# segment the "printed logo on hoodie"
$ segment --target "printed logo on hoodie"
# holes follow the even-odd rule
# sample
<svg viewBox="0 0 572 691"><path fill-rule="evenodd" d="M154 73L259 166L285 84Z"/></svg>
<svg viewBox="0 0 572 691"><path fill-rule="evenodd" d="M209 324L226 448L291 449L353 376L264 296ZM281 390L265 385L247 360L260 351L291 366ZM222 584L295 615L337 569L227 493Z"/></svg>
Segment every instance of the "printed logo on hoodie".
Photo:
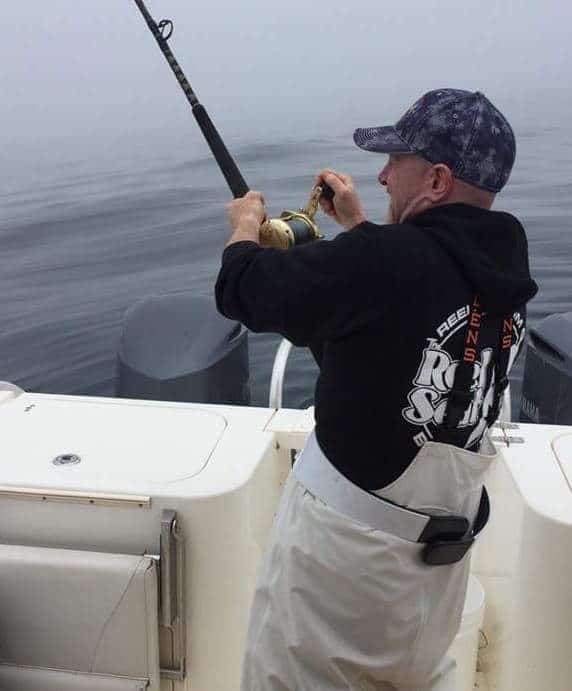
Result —
<svg viewBox="0 0 572 691"><path fill-rule="evenodd" d="M411 438L418 447L433 439L436 428L443 422L449 393L453 386L457 364L461 361L453 359L448 348L451 340L456 334L465 333L470 311L470 305L464 305L451 314L435 328L435 335L427 339L428 343L421 353L419 367L412 382L413 386L407 395L408 405L402 409L402 417L416 430ZM495 382L495 373L493 365L494 347L492 343L483 343L473 366L473 374L471 390L472 399L458 427L467 431L467 439L464 446L468 448L480 441L487 427L486 417L493 402ZM514 312L513 317L513 336L508 368L509 373L523 342L525 334L524 318L520 312Z"/></svg>

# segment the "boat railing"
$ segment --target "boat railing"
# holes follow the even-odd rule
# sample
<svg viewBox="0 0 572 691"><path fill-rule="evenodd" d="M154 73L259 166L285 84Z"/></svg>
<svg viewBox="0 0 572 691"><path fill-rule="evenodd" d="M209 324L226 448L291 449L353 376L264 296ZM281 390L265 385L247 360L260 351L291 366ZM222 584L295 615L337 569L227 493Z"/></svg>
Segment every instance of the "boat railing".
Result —
<svg viewBox="0 0 572 691"><path fill-rule="evenodd" d="M291 342L286 339L282 339L275 356L272 372L269 397L269 408L278 409L282 407L284 382L286 368L289 356L293 346Z"/></svg>

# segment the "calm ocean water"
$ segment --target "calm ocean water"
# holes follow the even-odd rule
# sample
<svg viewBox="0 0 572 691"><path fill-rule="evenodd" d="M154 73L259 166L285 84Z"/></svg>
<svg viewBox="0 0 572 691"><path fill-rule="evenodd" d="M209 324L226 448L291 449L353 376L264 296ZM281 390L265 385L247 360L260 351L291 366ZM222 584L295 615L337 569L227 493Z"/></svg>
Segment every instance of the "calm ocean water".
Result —
<svg viewBox="0 0 572 691"><path fill-rule="evenodd" d="M179 157L149 155L143 146L125 158L109 154L94 156L75 150L54 156L44 151L26 151L0 193L0 380L9 380L31 391L100 395L112 395L116 346L125 309L146 295L185 290L212 296L220 255L228 234L223 208L229 197L220 173L209 156L189 158L182 145ZM548 128L518 131L519 149L517 165L507 190L499 197L496 207L518 215L528 232L532 270L541 290L528 309L532 326L551 313L572 311L572 137L570 128ZM349 136L324 139L282 139L271 144L241 141L231 146L251 187L264 191L270 212L275 215L285 208L297 208L306 202L314 172L327 165L354 175L371 220L382 219L386 203L384 194L375 178L383 158L357 151ZM309 405L317 372L310 354L299 348L291 356L286 379L285 405L296 407ZM250 340L253 404L267 405L270 374L278 337L252 334ZM518 409L524 356L513 371L513 409ZM333 236L338 228L321 216L326 235Z"/></svg>

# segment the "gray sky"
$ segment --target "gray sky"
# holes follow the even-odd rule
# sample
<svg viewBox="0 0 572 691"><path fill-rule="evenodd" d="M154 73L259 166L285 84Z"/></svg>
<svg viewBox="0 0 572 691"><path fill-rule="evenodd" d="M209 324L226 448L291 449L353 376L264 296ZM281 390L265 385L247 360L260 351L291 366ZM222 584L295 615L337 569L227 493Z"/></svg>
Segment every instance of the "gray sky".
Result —
<svg viewBox="0 0 572 691"><path fill-rule="evenodd" d="M225 135L232 141L244 135L303 130L316 135L393 121L424 90L446 86L483 90L518 126L538 112L545 123L563 114L571 81L572 61L569 37L572 7L566 0L397 0L329 0L325 2L290 0L285 2L210 0L149 0L148 6L157 20L166 15L176 22L171 45L197 93ZM96 146L108 137L134 138L149 130L174 132L193 127L186 102L132 0L3 0L0 15L3 31L0 47L0 117L4 152L65 136L66 140L82 139Z"/></svg>

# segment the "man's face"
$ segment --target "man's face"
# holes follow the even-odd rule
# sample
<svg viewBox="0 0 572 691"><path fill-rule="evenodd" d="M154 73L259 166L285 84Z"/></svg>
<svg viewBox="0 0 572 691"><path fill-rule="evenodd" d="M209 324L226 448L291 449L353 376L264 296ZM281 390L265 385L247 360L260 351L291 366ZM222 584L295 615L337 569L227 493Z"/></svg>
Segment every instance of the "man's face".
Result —
<svg viewBox="0 0 572 691"><path fill-rule="evenodd" d="M421 202L428 181L427 174L432 165L420 156L413 154L390 154L388 162L378 175L378 180L385 188L390 197L390 201L386 219L386 223L398 223L403 222L413 209L419 210L415 200L419 197Z"/></svg>

